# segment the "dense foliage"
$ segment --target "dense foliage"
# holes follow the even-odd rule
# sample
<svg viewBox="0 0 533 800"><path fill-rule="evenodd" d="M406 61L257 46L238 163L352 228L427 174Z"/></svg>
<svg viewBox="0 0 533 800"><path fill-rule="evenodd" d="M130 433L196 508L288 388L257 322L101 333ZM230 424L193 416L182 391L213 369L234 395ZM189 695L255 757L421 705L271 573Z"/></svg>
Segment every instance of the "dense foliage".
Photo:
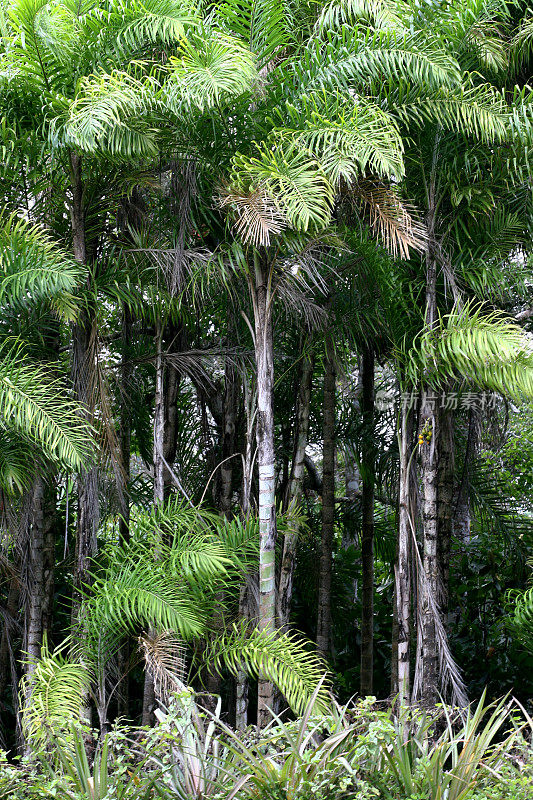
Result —
<svg viewBox="0 0 533 800"><path fill-rule="evenodd" d="M0 797L204 797L525 800L531 780L531 714L533 651L533 425L532 269L533 15L524 0L333 0L313 4L304 0L3 0L0 9L0 740Z"/></svg>

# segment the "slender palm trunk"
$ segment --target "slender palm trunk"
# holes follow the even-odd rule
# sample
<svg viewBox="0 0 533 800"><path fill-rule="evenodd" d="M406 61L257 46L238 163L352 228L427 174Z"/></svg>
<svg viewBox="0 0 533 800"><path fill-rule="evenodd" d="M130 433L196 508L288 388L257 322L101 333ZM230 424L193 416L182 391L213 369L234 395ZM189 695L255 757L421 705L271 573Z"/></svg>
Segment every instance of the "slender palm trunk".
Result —
<svg viewBox="0 0 533 800"><path fill-rule="evenodd" d="M467 439L462 473L457 491L452 524L454 537L465 545L469 543L471 535L471 515L470 492L470 475L472 463L475 456L479 434L479 421L475 409L470 409L468 418Z"/></svg>
<svg viewBox="0 0 533 800"><path fill-rule="evenodd" d="M234 461L232 457L235 452L236 422L237 418L239 395L239 385L237 372L234 365L227 358L225 370L225 385L223 409L222 456L222 463L220 469L221 480L220 503L221 512L229 520L232 515L232 502Z"/></svg>
<svg viewBox="0 0 533 800"><path fill-rule="evenodd" d="M422 493L423 553L423 580L420 581L418 599L419 606L418 619L417 669L421 679L415 682L421 687L421 702L426 707L434 706L438 698L438 660L435 609L439 593L438 538L438 449L440 445L439 419L437 398L435 392L426 386L422 396L419 425L419 434L422 438L420 454ZM426 300L425 323L427 329L433 329L437 320L437 260L431 244L427 256L426 279ZM429 192L428 229L434 237L435 188L432 182Z"/></svg>
<svg viewBox="0 0 533 800"><path fill-rule="evenodd" d="M410 626L411 592L410 566L412 510L411 451L414 426L412 409L403 403L401 410L399 439L400 451L399 478L397 559L395 566L395 606L397 625L397 685L393 687L393 693L399 693L400 703L410 701Z"/></svg>
<svg viewBox="0 0 533 800"><path fill-rule="evenodd" d="M372 695L373 691L373 664L374 630L373 620L374 610L373 598L374 588L374 474L375 470L374 421L374 353L369 349L365 349L362 358L362 401L363 423L362 454L362 536L361 547L362 569L362 612L361 635L361 663L360 692L362 696Z"/></svg>
<svg viewBox="0 0 533 800"><path fill-rule="evenodd" d="M76 533L76 565L74 578L73 613L73 620L75 624L79 623L78 615L81 598L82 587L88 584L91 559L96 552L97 544L96 538L99 519L99 510L97 476L97 470L94 466L80 473L77 480L78 496L78 507ZM88 421L92 423L94 407L94 349L95 343L94 324L87 310L82 310L72 331L73 350L72 354L74 390ZM81 264L87 264L84 199L82 172L82 160L79 154L71 152L70 157L72 194L71 217L74 257Z"/></svg>
<svg viewBox="0 0 533 800"><path fill-rule="evenodd" d="M314 358L304 353L302 359L297 408L297 415L293 457L286 501L285 506L297 509L300 504L303 490L303 482L305 470L305 453L308 441L312 381L314 366ZM293 581L295 558L299 532L295 529L294 533L286 533L284 540L279 581L277 601L277 623L280 630L285 630L289 621L293 587Z"/></svg>
<svg viewBox="0 0 533 800"><path fill-rule="evenodd" d="M439 571L437 600L445 622L448 610L449 596L449 577L453 506L454 468L454 434L452 414L441 409L439 415L440 419L438 473L438 545L437 550Z"/></svg>
<svg viewBox="0 0 533 800"><path fill-rule="evenodd" d="M45 489L43 477L39 474L34 481L32 495L32 509L30 533L30 557L28 602L26 628L26 652L29 659L26 664L26 671L28 675L32 675L35 667L34 660L39 658L43 639L43 610L45 598L45 552L44 529L44 499Z"/></svg>
<svg viewBox="0 0 533 800"><path fill-rule="evenodd" d="M165 491L164 440L165 418L164 389L164 371L162 353L162 343L163 331L161 321L157 320L156 324L155 343L156 356L155 361L155 386L153 452L154 486L154 506L164 503ZM156 702L154 680L150 671L146 669L143 698L142 725L150 725L153 720L153 714Z"/></svg>
<svg viewBox="0 0 533 800"><path fill-rule="evenodd" d="M324 658L329 654L331 635L331 592L332 554L334 535L335 501L335 421L336 367L332 341L329 336L326 347L323 412L323 450L322 533L320 551L320 564L318 593L317 650Z"/></svg>
<svg viewBox="0 0 533 800"><path fill-rule="evenodd" d="M250 512L251 490L254 457L253 452L253 435L256 416L255 401L255 396L252 392L248 379L244 378L243 382L244 406L246 423L245 438L245 452L242 481L242 499L241 506L243 517L247 519ZM249 683L247 673L242 669L237 672L235 685L236 707L236 729L243 731L247 727L248 721ZM250 621L250 602L248 585L245 581L241 588L239 602L239 620Z"/></svg>
<svg viewBox="0 0 533 800"><path fill-rule="evenodd" d="M131 449L131 407L127 400L129 393L131 378L131 368L130 357L132 325L131 312L124 304L122 318L122 357L120 371L121 394L120 417L120 449L122 465L122 489L120 496L119 540L125 545L130 541L130 506L129 493ZM129 684L128 669L130 650L130 644L127 636L118 652L118 671L121 681L117 693L117 712L119 717L127 717L129 713Z"/></svg>
<svg viewBox="0 0 533 800"><path fill-rule="evenodd" d="M247 673L242 669L237 673L235 685L235 727L237 731L244 731L248 724L249 686ZM250 617L248 586L246 582L241 587L239 601L239 620L249 621Z"/></svg>
<svg viewBox="0 0 533 800"><path fill-rule="evenodd" d="M275 478L274 424L273 401L274 367L271 295L268 282L267 268L257 258L255 273L255 298L254 306L255 328L255 352L257 372L257 420L256 427L259 482L259 518L260 540L259 579L259 629L267 631L275 628L276 599L275 594L275 552L276 530ZM264 728L270 719L269 709L273 709L274 699L274 685L260 676L258 684L258 725L260 729Z"/></svg>

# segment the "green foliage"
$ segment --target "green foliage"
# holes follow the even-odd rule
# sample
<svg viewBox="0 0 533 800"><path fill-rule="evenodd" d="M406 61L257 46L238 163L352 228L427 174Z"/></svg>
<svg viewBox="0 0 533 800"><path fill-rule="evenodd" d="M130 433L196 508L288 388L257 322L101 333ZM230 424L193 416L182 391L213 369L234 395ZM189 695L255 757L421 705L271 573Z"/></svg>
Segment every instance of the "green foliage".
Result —
<svg viewBox="0 0 533 800"><path fill-rule="evenodd" d="M46 456L54 461L76 468L84 467L89 463L94 446L90 440L92 430L80 413L79 405L67 397L63 382L57 378L47 379L41 367L30 362L24 355L21 347L4 345L0 347L0 416L5 425L14 429L43 450Z"/></svg>
<svg viewBox="0 0 533 800"><path fill-rule="evenodd" d="M51 237L41 228L11 214L8 218L0 219L0 305L17 306L28 304L36 304L43 300L51 302L53 307L67 320L71 321L75 317L77 308L72 294L82 279L82 269L69 254L52 241Z"/></svg>
<svg viewBox="0 0 533 800"><path fill-rule="evenodd" d="M45 640L42 647L40 658L28 662L30 668L20 683L20 699L23 710L22 725L25 736L31 739L36 747L41 746L49 740L51 736L61 731L68 731L71 725L79 719L82 700L89 688L91 677L87 667L75 660L75 653L71 652L72 644L68 640L51 652Z"/></svg>
<svg viewBox="0 0 533 800"><path fill-rule="evenodd" d="M302 640L301 637L289 634L280 634L275 631L262 631L256 628L251 629L245 624L240 626L235 625L228 631L212 641L209 648L209 655L215 669L219 669L224 665L235 675L244 670L255 677L261 674L278 686L292 709L299 713L308 705L311 696L318 711L324 711L329 705L328 693L325 684L327 668Z"/></svg>

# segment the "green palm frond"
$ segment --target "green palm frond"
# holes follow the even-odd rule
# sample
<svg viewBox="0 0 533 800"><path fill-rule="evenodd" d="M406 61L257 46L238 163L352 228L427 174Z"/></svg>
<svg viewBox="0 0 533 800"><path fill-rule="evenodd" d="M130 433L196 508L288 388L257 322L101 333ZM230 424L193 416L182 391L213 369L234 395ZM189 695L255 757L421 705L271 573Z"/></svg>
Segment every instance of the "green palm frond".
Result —
<svg viewBox="0 0 533 800"><path fill-rule="evenodd" d="M186 2L176 2L176 0L119 0L111 3L111 22L119 45L131 52L136 50L149 43L155 43L159 42L168 44L182 40L190 29L199 25L199 21L194 4Z"/></svg>
<svg viewBox="0 0 533 800"><path fill-rule="evenodd" d="M31 675L27 674L22 678L20 686L21 709L23 707L22 723L24 735L34 742L39 742L58 732L68 730L72 724L78 721L83 699L89 688L91 677L88 668L76 660L76 656L72 653L71 642L67 640L51 652L46 642L42 645L40 658L31 661L32 667Z"/></svg>
<svg viewBox="0 0 533 800"><path fill-rule="evenodd" d="M49 235L41 228L11 214L8 218L0 219L0 305L16 305L47 300L67 319L73 319L76 311L76 304L72 293L80 282L82 277L82 268L63 249L53 242Z"/></svg>
<svg viewBox="0 0 533 800"><path fill-rule="evenodd" d="M81 81L77 95L66 114L57 117L51 124L51 140L58 139L92 153L100 149L117 156L154 156L157 152L157 131L150 119L150 115L156 104L158 85L149 78L139 79L120 70L109 74L87 77Z"/></svg>
<svg viewBox="0 0 533 800"><path fill-rule="evenodd" d="M397 116L407 123L437 122L446 129L455 131L488 143L512 141L518 133L515 123L515 116L507 104L504 94L486 83L478 86L466 84L463 88L451 91L443 88L432 95L416 99L411 103L396 107Z"/></svg>
<svg viewBox="0 0 533 800"><path fill-rule="evenodd" d="M458 63L454 56L442 46L440 42L419 34L405 34L400 36L388 31L369 31L363 35L356 29L352 31L343 30L342 34L327 34L325 41L320 38L312 39L303 52L297 71L297 88L304 87L308 90L327 88L336 89L340 87L346 88L367 87L375 82L379 87L385 81L408 81L417 86L435 90L444 87L452 88L460 84L460 71Z"/></svg>
<svg viewBox="0 0 533 800"><path fill-rule="evenodd" d="M319 686L315 707L318 712L325 712L329 705L329 696L324 678L327 668L317 655L307 648L304 641L292 634L284 634L278 635L276 631L260 631L244 625L234 625L231 629L211 643L208 655L208 663L212 663L215 669L228 668L235 676L243 669L253 676L260 674L277 685L294 711L299 714L303 712Z"/></svg>
<svg viewBox="0 0 533 800"><path fill-rule="evenodd" d="M29 486L34 477L35 449L21 436L14 430L0 428L0 488L9 494L19 493Z"/></svg>
<svg viewBox="0 0 533 800"><path fill-rule="evenodd" d="M5 425L12 427L36 444L51 459L77 469L82 468L89 463L97 446L92 439L92 429L83 419L79 405L68 398L62 382L56 379L50 380L43 372L43 368L33 364L26 359L18 346L8 350L5 345L0 351L0 413Z"/></svg>
<svg viewBox="0 0 533 800"><path fill-rule="evenodd" d="M529 652L533 653L533 587L523 592L514 592L509 595L510 605L510 611L509 624L512 629L519 637L524 646Z"/></svg>
<svg viewBox="0 0 533 800"><path fill-rule="evenodd" d="M183 640L189 640L204 633L206 618L185 583L167 571L165 562L154 562L153 553L151 558L126 562L107 571L104 577L96 579L92 591L92 596L86 606L89 627L95 632L97 640L103 630L112 630L115 634L136 633L149 629L175 631Z"/></svg>
<svg viewBox="0 0 533 800"><path fill-rule="evenodd" d="M217 31L205 31L203 37L197 36L190 37L180 48L180 54L169 59L169 77L162 94L163 101L172 109L179 111L192 107L202 110L221 104L225 99L239 95L249 90L257 79L257 72L253 54L240 40Z"/></svg>
<svg viewBox="0 0 533 800"><path fill-rule="evenodd" d="M295 144L309 151L319 161L330 181L336 186L342 178L349 183L367 171L382 176L401 178L404 173L402 140L394 119L377 105L363 97L353 97L338 93L315 92L302 97L297 104L287 106L287 119L279 133L280 137L291 139Z"/></svg>
<svg viewBox="0 0 533 800"><path fill-rule="evenodd" d="M331 185L316 159L311 156L292 142L282 143L273 146L263 145L257 147L258 153L257 157L235 156L229 185L236 191L264 190L286 218L289 225L296 230L305 231L315 228L323 228L328 224L331 214L333 198L333 190Z"/></svg>
<svg viewBox="0 0 533 800"><path fill-rule="evenodd" d="M514 54L519 60L531 53L533 49L533 12L530 10L527 16L525 16L520 25L519 29L515 35L512 44Z"/></svg>
<svg viewBox="0 0 533 800"><path fill-rule="evenodd" d="M422 374L431 375L437 384L444 379L462 377L481 387L518 399L533 397L533 348L521 328L498 313L483 315L480 309L474 311L467 306L464 310L447 315L437 329L424 332L410 354L407 366L407 372L411 381L416 384Z"/></svg>
<svg viewBox="0 0 533 800"><path fill-rule="evenodd" d="M331 28L337 28L343 25L362 21L370 23L375 29L395 30L402 31L406 28L410 10L409 5L401 0L331 0L322 11L318 23L318 27Z"/></svg>
<svg viewBox="0 0 533 800"><path fill-rule="evenodd" d="M256 57L258 69L264 67L280 51L289 45L293 37L291 29L292 16L290 4L282 0L223 0L216 8L214 19L215 25L244 40Z"/></svg>

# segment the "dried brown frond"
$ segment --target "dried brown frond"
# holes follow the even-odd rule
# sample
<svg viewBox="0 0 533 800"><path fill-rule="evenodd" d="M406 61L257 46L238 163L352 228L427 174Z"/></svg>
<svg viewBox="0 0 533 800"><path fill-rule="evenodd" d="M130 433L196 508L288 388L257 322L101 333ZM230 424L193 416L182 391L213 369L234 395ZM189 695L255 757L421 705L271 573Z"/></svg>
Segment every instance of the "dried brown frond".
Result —
<svg viewBox="0 0 533 800"><path fill-rule="evenodd" d="M416 208L402 199L394 188L369 180L365 180L358 183L353 190L353 195L369 214L371 228L377 234L394 257L409 258L410 249L423 253L427 249L428 237L428 231Z"/></svg>
<svg viewBox="0 0 533 800"><path fill-rule="evenodd" d="M286 220L273 201L265 192L259 189L244 194L228 188L221 191L219 198L219 204L221 208L229 208L234 218L234 231L247 244L252 244L256 247L267 247L270 243L271 236L280 233L286 226Z"/></svg>
<svg viewBox="0 0 533 800"><path fill-rule="evenodd" d="M172 693L184 689L187 670L186 648L182 641L169 631L158 633L152 632L142 634L139 638L140 649L143 655L147 669L153 678L156 696L162 703L167 703Z"/></svg>

